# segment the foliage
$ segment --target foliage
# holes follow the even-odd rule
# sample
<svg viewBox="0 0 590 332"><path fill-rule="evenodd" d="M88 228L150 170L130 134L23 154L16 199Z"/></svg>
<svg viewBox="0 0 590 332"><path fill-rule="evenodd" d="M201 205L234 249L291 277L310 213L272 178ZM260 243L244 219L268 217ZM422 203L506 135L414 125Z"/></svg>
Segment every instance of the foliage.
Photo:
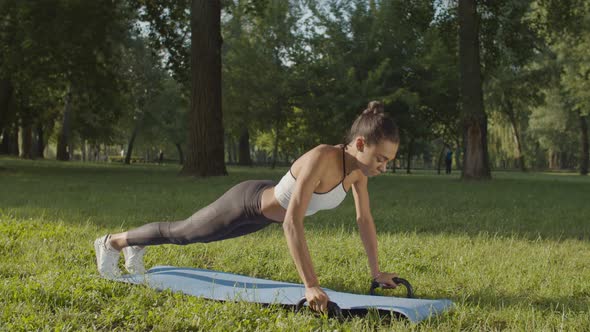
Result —
<svg viewBox="0 0 590 332"><path fill-rule="evenodd" d="M75 130L81 135L95 140L109 141L111 132L109 124L116 122L122 111L119 106L120 98L119 89L123 87L118 75L121 53L120 45L126 40L130 27L129 23L132 15L124 3L107 6L105 1L98 1L87 4L76 1L23 2L6 0L1 3L3 22L0 33L3 48L0 60L0 76L8 80L14 88L15 103L12 110L23 125L32 123L49 128L53 127L52 123L60 116L67 91L73 91L73 104L75 109L72 119Z"/></svg>
<svg viewBox="0 0 590 332"><path fill-rule="evenodd" d="M381 99L402 130L401 156L409 152L427 157L438 154L444 143L461 150L463 137L459 103L459 83L456 2L428 0L412 1L343 0L311 1L223 0L222 4L223 114L225 133L234 141L248 130L252 143L267 141L273 146L255 146L251 150L278 152L280 158L291 159L318 143L341 144L350 125L370 100ZM186 143L186 114L190 101L190 1L132 0L113 4L101 1L86 6L75 0L35 2L1 0L0 5L0 90L7 86L12 89L1 91L0 128L40 127L45 140L55 138L61 126L65 97L70 86L73 92L71 122L74 147L87 142L92 146L126 144L137 123L141 122L137 145L142 149L176 149ZM498 161L523 155L529 164L547 168L550 148L578 159L580 143L569 139L579 135L575 117L588 115L590 109L588 53L590 49L590 4L581 0L515 0L480 2L482 68L484 75L485 106L489 117L491 159ZM568 118L564 142L554 134L553 117ZM514 136L519 131L522 152L515 152Z"/></svg>
<svg viewBox="0 0 590 332"><path fill-rule="evenodd" d="M140 21L149 23L148 28L148 34L152 50L157 54L163 56L166 60L166 69L170 70L174 75L175 79L187 88L190 88L190 30L191 26L190 21L190 12L191 0L176 1L162 0L129 0L130 4L139 14Z"/></svg>

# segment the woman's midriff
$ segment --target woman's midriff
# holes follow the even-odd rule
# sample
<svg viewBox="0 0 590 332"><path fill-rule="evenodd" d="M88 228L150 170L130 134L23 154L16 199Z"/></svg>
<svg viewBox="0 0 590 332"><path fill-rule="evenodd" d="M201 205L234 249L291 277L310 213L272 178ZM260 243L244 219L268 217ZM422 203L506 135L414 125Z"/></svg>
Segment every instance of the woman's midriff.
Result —
<svg viewBox="0 0 590 332"><path fill-rule="evenodd" d="M286 211L280 204L276 199L274 195L274 186L266 189L263 192L261 200L261 206L262 214L266 217L272 220L279 222L283 222L285 217Z"/></svg>

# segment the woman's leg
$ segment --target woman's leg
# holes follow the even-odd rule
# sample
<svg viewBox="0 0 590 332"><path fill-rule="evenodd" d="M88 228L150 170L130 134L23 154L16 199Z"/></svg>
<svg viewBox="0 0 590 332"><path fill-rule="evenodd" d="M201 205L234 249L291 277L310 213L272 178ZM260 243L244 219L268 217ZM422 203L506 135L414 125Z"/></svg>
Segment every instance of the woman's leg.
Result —
<svg viewBox="0 0 590 332"><path fill-rule="evenodd" d="M127 245L142 246L164 244L171 244L184 245L192 243L205 243L227 239L255 232L275 222L263 216L260 209L260 200L263 190L275 182L260 180L251 180L240 183L229 190L213 203L198 211L186 220L173 222L159 222L151 223L129 231L125 235L125 241Z"/></svg>
<svg viewBox="0 0 590 332"><path fill-rule="evenodd" d="M118 274L116 263L119 250L130 247L124 250L126 257L126 266L129 270L128 253L133 252L138 252L142 247L150 245L167 244L185 245L191 243L205 243L237 237L257 231L276 222L265 217L261 210L261 197L264 190L276 182L265 180L251 180L240 183L229 190L213 203L198 211L186 220L174 222L156 222L144 225L123 233L113 234L109 237L99 238L95 244L97 251L97 260L101 273ZM140 262L130 263L133 269L143 270L143 263L141 258ZM107 262L105 263L100 257L106 257Z"/></svg>
<svg viewBox="0 0 590 332"><path fill-rule="evenodd" d="M252 180L242 182L231 188L213 203L203 208L185 220L173 222L156 222L144 225L124 233L112 234L108 242L116 251L128 246L142 246L164 244L173 244L184 245L192 243L206 243L236 237L257 231L275 222L262 215L260 203L262 192L267 188L275 184L272 180Z"/></svg>

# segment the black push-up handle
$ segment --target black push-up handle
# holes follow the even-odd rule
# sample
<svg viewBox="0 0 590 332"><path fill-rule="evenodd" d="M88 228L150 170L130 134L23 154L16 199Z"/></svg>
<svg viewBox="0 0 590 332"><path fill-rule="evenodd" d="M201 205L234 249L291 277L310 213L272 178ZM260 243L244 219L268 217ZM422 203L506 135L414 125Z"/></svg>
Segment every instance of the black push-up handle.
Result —
<svg viewBox="0 0 590 332"><path fill-rule="evenodd" d="M327 306L327 313L328 317L337 318L341 319L343 316L341 308L334 302L330 301L328 301ZM304 296L296 305L295 310L296 312L300 311L303 307L307 300Z"/></svg>
<svg viewBox="0 0 590 332"><path fill-rule="evenodd" d="M391 280L396 284L405 286L405 287L407 291L407 298L412 298L414 297L414 293L413 288L409 282L406 279L395 277ZM380 283L376 281L373 281L371 285L370 292L369 290L370 295L375 295L375 289L381 287Z"/></svg>

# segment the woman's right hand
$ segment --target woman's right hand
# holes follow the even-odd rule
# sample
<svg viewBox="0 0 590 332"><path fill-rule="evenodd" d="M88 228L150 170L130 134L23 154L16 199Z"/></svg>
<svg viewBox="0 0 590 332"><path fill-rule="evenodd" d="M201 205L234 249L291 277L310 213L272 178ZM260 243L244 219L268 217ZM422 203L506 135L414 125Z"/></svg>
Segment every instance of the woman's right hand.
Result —
<svg viewBox="0 0 590 332"><path fill-rule="evenodd" d="M327 295L318 285L314 287L306 287L305 294L309 307L313 310L319 312L327 312L327 304L329 300Z"/></svg>

